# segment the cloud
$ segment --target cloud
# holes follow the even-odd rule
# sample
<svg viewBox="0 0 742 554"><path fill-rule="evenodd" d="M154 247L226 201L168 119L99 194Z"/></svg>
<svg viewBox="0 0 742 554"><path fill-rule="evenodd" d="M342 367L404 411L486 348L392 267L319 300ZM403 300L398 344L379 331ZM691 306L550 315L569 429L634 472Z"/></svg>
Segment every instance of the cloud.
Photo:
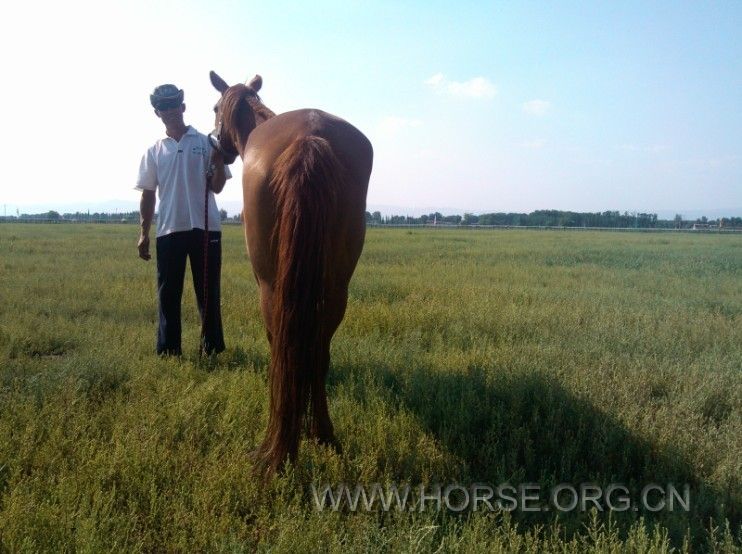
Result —
<svg viewBox="0 0 742 554"><path fill-rule="evenodd" d="M438 87L444 82L445 78L442 73L437 73L424 82L426 84L434 88Z"/></svg>
<svg viewBox="0 0 742 554"><path fill-rule="evenodd" d="M673 161L672 165L679 167L706 170L713 170L739 166L742 159L739 155L726 155L707 158L695 158Z"/></svg>
<svg viewBox="0 0 742 554"><path fill-rule="evenodd" d="M387 116L382 118L378 125L379 132L385 135L396 135L401 131L407 129L416 128L422 126L423 122L418 119L393 116Z"/></svg>
<svg viewBox="0 0 742 554"><path fill-rule="evenodd" d="M547 142L543 139L537 139L535 140L525 141L520 144L524 148L537 150L543 148Z"/></svg>
<svg viewBox="0 0 742 554"><path fill-rule="evenodd" d="M668 146L662 144L646 145L628 144L624 144L619 147L622 150L633 152L641 152L655 154L663 152L669 150Z"/></svg>
<svg viewBox="0 0 742 554"><path fill-rule="evenodd" d="M458 97L483 99L484 98L493 98L497 93L497 87L484 77L475 77L466 81L460 82L447 79L442 73L438 73L423 82L433 90L440 94L445 94Z"/></svg>
<svg viewBox="0 0 742 554"><path fill-rule="evenodd" d="M545 100L535 99L522 104L522 108L524 112L530 115L537 116L544 116L551 107L551 102Z"/></svg>

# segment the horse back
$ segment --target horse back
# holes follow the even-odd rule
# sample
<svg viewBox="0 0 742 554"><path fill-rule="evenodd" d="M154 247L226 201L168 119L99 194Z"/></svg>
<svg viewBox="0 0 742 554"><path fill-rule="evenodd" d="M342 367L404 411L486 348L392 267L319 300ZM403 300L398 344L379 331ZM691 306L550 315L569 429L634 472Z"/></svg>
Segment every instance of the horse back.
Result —
<svg viewBox="0 0 742 554"><path fill-rule="evenodd" d="M277 253L273 249L271 238L278 211L276 191L272 184L282 156L294 143L307 137L319 137L326 141L341 170L340 185L337 189L335 207L327 224L332 230L331 240L337 279L347 285L361 252L365 233L366 194L373 160L373 152L370 142L359 130L344 120L320 110L304 109L281 114L261 124L251 133L245 149L243 176L243 189L245 232L250 256L257 278L271 283L275 277ZM313 183L317 187L326 186L326 183Z"/></svg>

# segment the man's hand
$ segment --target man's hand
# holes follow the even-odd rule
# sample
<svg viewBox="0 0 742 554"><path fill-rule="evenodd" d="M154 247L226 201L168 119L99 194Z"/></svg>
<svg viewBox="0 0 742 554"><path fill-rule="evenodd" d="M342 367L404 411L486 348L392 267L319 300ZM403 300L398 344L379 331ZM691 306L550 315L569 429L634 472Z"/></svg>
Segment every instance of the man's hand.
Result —
<svg viewBox="0 0 742 554"><path fill-rule="evenodd" d="M139 257L144 260L150 260L151 256L149 252L150 240L148 235L141 234L138 243L138 247Z"/></svg>
<svg viewBox="0 0 742 554"><path fill-rule="evenodd" d="M140 236L138 243L138 247L139 257L148 261L151 257L149 251L149 232L154 213L156 199L155 196L155 191L149 190L143 190L140 202L140 219L141 223Z"/></svg>
<svg viewBox="0 0 742 554"><path fill-rule="evenodd" d="M223 190L226 180L224 165L224 159L222 155L219 151L212 149L210 160L210 165L214 170L213 174L207 183L207 185L214 193L218 194Z"/></svg>

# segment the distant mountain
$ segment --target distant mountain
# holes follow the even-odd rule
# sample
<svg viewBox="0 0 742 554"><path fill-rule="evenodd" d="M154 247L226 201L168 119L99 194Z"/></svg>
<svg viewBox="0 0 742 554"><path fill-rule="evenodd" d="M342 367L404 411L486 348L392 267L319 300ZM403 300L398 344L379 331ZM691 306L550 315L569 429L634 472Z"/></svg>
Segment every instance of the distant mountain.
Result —
<svg viewBox="0 0 742 554"><path fill-rule="evenodd" d="M378 211L384 216L400 215L405 216L418 217L425 215L433 214L437 212L443 215L463 215L467 210L451 207L434 207L436 206L420 207L398 206L392 205L368 204L366 210L371 213Z"/></svg>
<svg viewBox="0 0 742 554"><path fill-rule="evenodd" d="M677 213L682 215L684 220L688 221L698 219L704 216L711 220L726 217L738 217L742 216L742 207L738 207L734 208L718 208L705 210L701 209L675 210L659 210L656 212L659 219L673 219Z"/></svg>
<svg viewBox="0 0 742 554"><path fill-rule="evenodd" d="M622 209L617 210L612 207L599 210L587 210L563 208L551 208L546 207L537 209L557 209L561 211L586 212L595 212L614 211L634 213L656 213L659 219L673 219L676 214L681 214L685 220L694 220L705 216L709 219L717 219L723 217L742 217L742 207L676 210ZM388 205L379 205L369 204L367 208L369 212L379 211L382 216L400 215L405 216L419 217L437 212L443 215L462 215L467 212L478 215L486 213L498 213L521 212L521 210L514 210L507 207L477 209L473 210L450 207L416 207ZM535 208L524 213L529 213L536 210Z"/></svg>
<svg viewBox="0 0 742 554"><path fill-rule="evenodd" d="M138 200L126 199L128 200L113 200L71 203L47 202L14 205L12 204L7 205L7 216L16 216L16 208L19 213L34 214L47 212L53 210L61 214L66 213L84 212L96 213L124 213L139 210L139 204Z"/></svg>

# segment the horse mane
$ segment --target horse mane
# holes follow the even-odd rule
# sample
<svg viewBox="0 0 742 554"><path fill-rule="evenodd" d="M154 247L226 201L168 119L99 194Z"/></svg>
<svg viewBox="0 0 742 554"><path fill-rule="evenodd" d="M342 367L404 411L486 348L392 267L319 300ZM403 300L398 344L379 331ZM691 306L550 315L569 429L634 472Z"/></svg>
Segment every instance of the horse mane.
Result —
<svg viewBox="0 0 742 554"><path fill-rule="evenodd" d="M277 115L271 110L264 105L258 94L248 87L246 87L249 91L246 97L248 103L255 114L257 116L261 117L266 120L271 118Z"/></svg>
<svg viewBox="0 0 742 554"><path fill-rule="evenodd" d="M275 113L266 107L253 89L243 84L238 84L229 88L224 94L221 102L222 118L225 130L229 133L232 144L237 144L240 133L250 133L256 124L256 116L265 120L274 117ZM241 128L246 124L248 129ZM252 113L247 114L246 109Z"/></svg>
<svg viewBox="0 0 742 554"><path fill-rule="evenodd" d="M239 120L241 110L244 109L246 103L256 116L262 117L264 119L269 119L275 116L275 113L264 105L256 92L251 88L243 84L238 84L229 88L224 94L222 101L223 118L234 126Z"/></svg>

